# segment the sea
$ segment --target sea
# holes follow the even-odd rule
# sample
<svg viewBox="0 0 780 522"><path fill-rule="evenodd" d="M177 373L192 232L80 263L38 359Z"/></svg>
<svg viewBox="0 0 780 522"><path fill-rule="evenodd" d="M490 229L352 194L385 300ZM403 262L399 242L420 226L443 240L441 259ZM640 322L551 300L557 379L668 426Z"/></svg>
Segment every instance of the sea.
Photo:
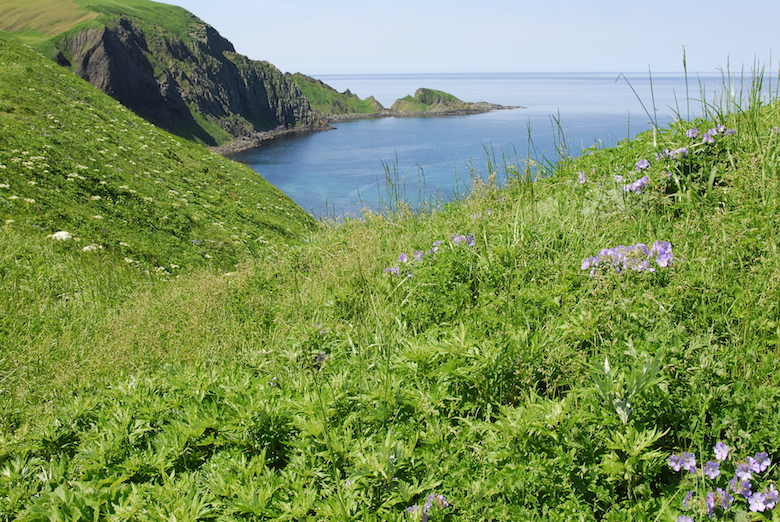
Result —
<svg viewBox="0 0 780 522"><path fill-rule="evenodd" d="M466 116L379 118L336 123L332 131L292 133L263 143L258 147L229 156L234 160L246 164L318 219L361 216L365 208L381 212L402 198L411 204L447 202L467 193L474 176L486 176L489 163L523 163L529 159L553 165L562 153L576 155L593 146L608 147L657 125L664 126L677 119L691 120L701 114L703 102L712 103L726 92L741 89L744 82L725 78L722 74L644 73L526 73L321 75L316 77L340 92L348 90L362 98L373 96L386 107L422 87L444 91L468 102L484 101L519 108Z"/></svg>

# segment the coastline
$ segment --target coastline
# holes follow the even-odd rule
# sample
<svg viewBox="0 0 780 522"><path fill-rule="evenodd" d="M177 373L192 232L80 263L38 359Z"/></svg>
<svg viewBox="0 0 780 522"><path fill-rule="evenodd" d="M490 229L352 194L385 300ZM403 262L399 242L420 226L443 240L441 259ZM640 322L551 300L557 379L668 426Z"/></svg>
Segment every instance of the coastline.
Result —
<svg viewBox="0 0 780 522"><path fill-rule="evenodd" d="M297 132L316 132L336 130L331 124L362 119L371 119L396 117L401 118L424 117L439 117L462 116L478 114L501 110L525 109L525 106L505 106L484 102L472 103L472 107L467 109L419 111L399 111L387 109L377 113L353 113L327 116L322 123L292 127L282 126L266 131L258 131L246 136L240 137L221 145L207 148L211 151L222 156L240 152L260 146L263 142Z"/></svg>

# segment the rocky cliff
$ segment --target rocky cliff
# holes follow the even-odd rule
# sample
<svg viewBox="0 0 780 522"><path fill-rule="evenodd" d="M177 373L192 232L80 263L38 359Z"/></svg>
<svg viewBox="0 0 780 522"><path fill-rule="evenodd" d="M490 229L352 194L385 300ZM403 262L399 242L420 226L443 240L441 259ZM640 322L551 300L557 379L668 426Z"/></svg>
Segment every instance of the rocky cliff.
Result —
<svg viewBox="0 0 780 522"><path fill-rule="evenodd" d="M215 145L281 128L304 128L325 125L323 115L314 110L294 82L268 62L251 60L236 53L232 44L211 27L193 16L186 34L175 34L162 27L121 15L110 22L78 31L72 31L54 40L55 58L61 65L71 67L79 75L146 119L178 135L208 145Z"/></svg>

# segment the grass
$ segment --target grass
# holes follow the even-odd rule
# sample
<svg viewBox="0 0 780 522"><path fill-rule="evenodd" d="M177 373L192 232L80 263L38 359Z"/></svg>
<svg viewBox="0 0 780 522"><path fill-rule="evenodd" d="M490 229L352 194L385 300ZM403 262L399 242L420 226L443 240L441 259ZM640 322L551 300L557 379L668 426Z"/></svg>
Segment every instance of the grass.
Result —
<svg viewBox="0 0 780 522"><path fill-rule="evenodd" d="M294 233L247 252L213 251L212 261L195 262L192 232L173 227L175 241L145 225L128 225L99 252L82 252L80 247L99 240L88 216L98 212L84 179L50 186L57 165L91 165L82 175L109 182L117 197L99 211L118 227L128 215L154 224L177 211L220 212L227 228L251 226L230 210L244 208L260 187L243 179L244 170L149 127L19 48L4 43L1 86L31 76L39 81L0 96L3 139L1 180L18 199L3 194L4 223L0 243L1 306L0 399L0 520L362 520L576 520L709 520L703 498L712 485L724 485L733 469L724 461L722 482L670 469L668 456L691 451L702 465L720 440L729 446L735 462L764 451L777 462L780 387L775 369L780 340L780 171L780 107L774 99L733 100L709 114L713 119L679 122L608 149L593 148L545 169L534 163L492 162L463 200L413 213L399 201L387 213L323 223L310 233L293 213L286 225ZM669 241L674 261L652 271L582 266L583 260L619 245L651 244ZM120 184L144 196L159 184L132 175L154 168L164 183L154 201L175 190L160 217L121 204ZM713 511L719 519L770 520L774 512L752 512L745 498L735 493L733 507ZM73 137L55 144L48 113L67 128L81 129L85 159ZM158 274L145 251L164 259L175 254L190 262ZM752 480L756 492L779 480L774 463ZM104 118L94 120L68 97L76 89ZM225 167L223 192L202 183L219 165ZM55 242L45 236L70 227L83 241ZM124 129L154 133L154 139L123 141ZM199 180L183 205L182 178ZM83 129L111 133L109 142L96 142ZM623 188L645 177L649 178L639 193ZM687 511L681 503L691 489L698 491ZM111 149L106 156L97 152L115 142L129 150ZM710 144L703 136L723 125Z"/></svg>
<svg viewBox="0 0 780 522"><path fill-rule="evenodd" d="M372 97L361 100L356 94L339 93L334 89L320 81L299 73L294 73L292 79L315 110L329 115L352 114L377 114L383 112L383 107Z"/></svg>

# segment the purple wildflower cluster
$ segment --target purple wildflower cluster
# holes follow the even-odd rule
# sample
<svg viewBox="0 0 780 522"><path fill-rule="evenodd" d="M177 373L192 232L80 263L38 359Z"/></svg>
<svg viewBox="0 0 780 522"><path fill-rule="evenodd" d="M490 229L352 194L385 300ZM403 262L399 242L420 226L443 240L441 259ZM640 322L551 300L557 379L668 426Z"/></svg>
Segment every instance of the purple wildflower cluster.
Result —
<svg viewBox="0 0 780 522"><path fill-rule="evenodd" d="M666 149L656 154L656 159L661 160L665 158L674 159L678 159L685 158L689 156L689 149L686 147L681 147L674 150Z"/></svg>
<svg viewBox="0 0 780 522"><path fill-rule="evenodd" d="M406 511L412 516L413 520L421 520L421 522L428 522L429 518L428 514L433 507L436 507L440 509L444 509L450 505L444 496L439 494L433 494L428 495L427 500L424 506L416 505L408 507Z"/></svg>
<svg viewBox="0 0 780 522"><path fill-rule="evenodd" d="M727 483L725 489L721 487L709 488L703 498L695 499L695 491L689 491L683 500L682 505L683 509L690 510L699 507L702 512L706 510L708 517L712 519L717 511L727 511L738 498L734 496L741 496L748 504L749 510L753 512L762 512L773 509L778 503L778 491L773 484L761 491L753 492L753 486L751 482L755 475L766 471L771 464L771 460L766 452L760 452L737 463L735 467L733 478ZM696 459L693 453L685 452L671 455L667 461L671 469L678 472L683 470L696 475L700 470L702 475L713 481L722 475L721 466L729 456L730 450L724 442L718 442L714 448L715 461L709 460L699 469L696 464ZM681 515L676 522L693 522L693 518L687 515Z"/></svg>
<svg viewBox="0 0 780 522"><path fill-rule="evenodd" d="M412 257L405 253L401 253L398 258L399 264L393 267L384 268L384 272L398 277L403 272L402 267L405 266L409 268L405 272L408 278L412 276L411 269L416 267L428 257L434 257L443 241L438 239L433 244L431 249L427 251L417 250L412 254ZM456 234L451 237L451 241L453 245L457 245L464 244L470 246L474 246L476 241L473 235L460 235Z"/></svg>
<svg viewBox="0 0 780 522"><path fill-rule="evenodd" d="M724 125L720 124L708 130L701 137L701 143L711 144L715 143L715 136L720 135L732 135L736 133L736 129L727 129ZM686 131L686 137L693 139L699 138L700 132L696 126Z"/></svg>
<svg viewBox="0 0 780 522"><path fill-rule="evenodd" d="M631 246L620 245L614 248L603 249L595 256L589 257L582 261L581 269L585 270L590 269L590 275L593 276L599 268L609 269L614 268L618 274L627 269L639 272L655 272L655 267L652 263L653 259L658 267L666 268L673 260L671 243L664 241L657 241L650 247L642 243Z"/></svg>
<svg viewBox="0 0 780 522"><path fill-rule="evenodd" d="M643 177L631 183L627 184L623 186L623 192L633 192L640 195L650 182L650 178L647 176L643 176Z"/></svg>

